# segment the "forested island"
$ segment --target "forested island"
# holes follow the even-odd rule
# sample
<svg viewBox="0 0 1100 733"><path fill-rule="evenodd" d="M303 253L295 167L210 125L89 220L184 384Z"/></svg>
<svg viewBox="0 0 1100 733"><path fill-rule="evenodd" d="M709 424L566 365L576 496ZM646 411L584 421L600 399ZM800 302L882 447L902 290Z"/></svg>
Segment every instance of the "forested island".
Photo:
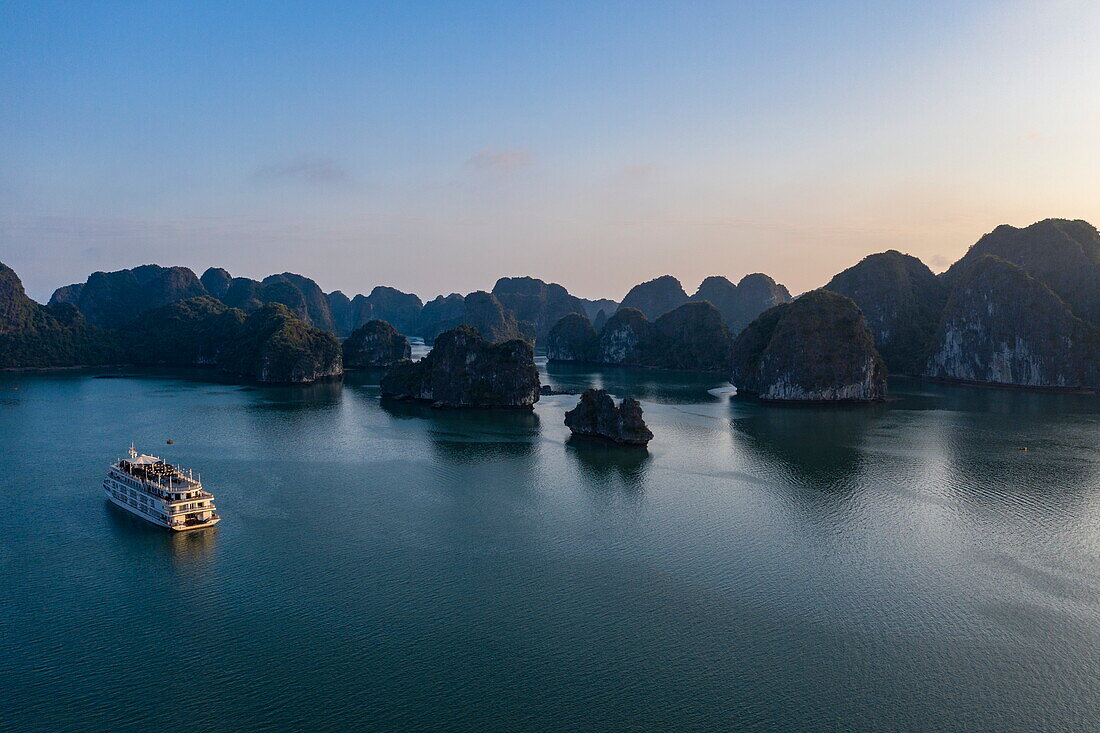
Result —
<svg viewBox="0 0 1100 733"><path fill-rule="evenodd" d="M971 383L1045 389L1100 391L1100 235L1092 225L1080 220L1048 219L1024 228L1002 225L980 239L960 260L938 276L918 259L893 250L868 256L815 290L795 298L769 275L753 272L736 283L719 275L706 278L690 297L676 278L668 274L633 287L622 300L577 298L561 285L529 277L500 278L490 291L444 295L424 303L418 296L381 285L352 298L339 291L326 293L309 277L287 272L252 281L212 266L199 277L188 268L144 265L127 270L92 273L85 282L59 287L45 306L30 299L14 270L0 263L0 368L49 368L119 364L211 367L244 380L271 383L304 383L340 376L345 368L388 368L395 393L436 394L429 373L411 368L408 336L456 349L456 328L467 349L487 354L499 344L538 346L551 361L711 372L729 377L740 393L779 402L875 401L887 394L886 373ZM525 384L511 400L521 404L532 399ZM531 373L524 358L510 378ZM503 361L487 358L479 362L497 370ZM450 357L441 352L431 363L446 364Z"/></svg>

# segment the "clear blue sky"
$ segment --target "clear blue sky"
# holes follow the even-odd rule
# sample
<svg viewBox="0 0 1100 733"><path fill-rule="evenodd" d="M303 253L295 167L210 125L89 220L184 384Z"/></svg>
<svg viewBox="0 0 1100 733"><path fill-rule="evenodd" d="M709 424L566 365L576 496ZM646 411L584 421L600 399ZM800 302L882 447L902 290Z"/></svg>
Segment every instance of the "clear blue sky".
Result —
<svg viewBox="0 0 1100 733"><path fill-rule="evenodd" d="M425 295L490 287L500 275L530 274L561 282L582 296L620 298L631 284L668 272L693 289L705 275L766 271L798 291L817 286L867 253L894 247L919 256L938 270L997 223L1027 224L1050 215L1100 220L1099 4L1066 0L983 2L726 2L52 3L7 1L0 12L0 259L16 269L36 299L93 271L148 263L219 266L249 277L289 270L313 276L324 288L360 292L385 283Z"/></svg>

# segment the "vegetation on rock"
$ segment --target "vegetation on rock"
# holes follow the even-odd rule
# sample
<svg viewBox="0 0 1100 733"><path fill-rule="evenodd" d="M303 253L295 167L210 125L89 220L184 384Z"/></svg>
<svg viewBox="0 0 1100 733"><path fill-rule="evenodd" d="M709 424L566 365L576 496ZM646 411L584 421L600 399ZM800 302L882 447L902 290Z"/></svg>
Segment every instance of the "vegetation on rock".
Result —
<svg viewBox="0 0 1100 733"><path fill-rule="evenodd" d="M219 364L225 371L264 383L307 383L342 374L342 351L339 343L331 333L307 325L285 306L279 303L268 303L245 319L234 343L220 357Z"/></svg>
<svg viewBox="0 0 1100 733"><path fill-rule="evenodd" d="M550 330L546 343L546 354L549 361L591 362L596 360L599 342L599 336L587 317L579 313L571 313L560 319Z"/></svg>
<svg viewBox="0 0 1100 733"><path fill-rule="evenodd" d="M200 281L204 287L208 295L220 300L223 299L232 282L232 277L228 271L222 268L209 267L200 278Z"/></svg>
<svg viewBox="0 0 1100 733"><path fill-rule="evenodd" d="M492 295L497 298L504 308L510 311L518 322L527 322L533 324L534 334L537 339L543 339L548 335L551 328L562 318L571 313L584 313L585 305L582 300L572 295L562 286L555 283L547 283L539 279L530 277L499 278L492 291Z"/></svg>
<svg viewBox="0 0 1100 733"><path fill-rule="evenodd" d="M633 308L638 310L650 319L655 319L688 301L688 297L679 281L671 275L665 275L633 287L627 294L620 305L620 309Z"/></svg>
<svg viewBox="0 0 1100 733"><path fill-rule="evenodd" d="M20 279L12 269L0 262L0 368L36 368L107 364L117 361L119 353L116 340L113 333L89 325L81 313L71 304L62 302L43 307L27 296Z"/></svg>
<svg viewBox="0 0 1100 733"><path fill-rule="evenodd" d="M874 336L876 345L890 372L911 375L922 374L946 299L946 288L930 269L917 258L891 250L883 253L871 255L835 276L825 288L851 298L862 311Z"/></svg>
<svg viewBox="0 0 1100 733"><path fill-rule="evenodd" d="M1100 233L1089 223L1081 220L1047 219L1023 228L1002 225L983 237L955 264L943 276L946 283L953 287L969 264L985 255L995 255L1022 268L1026 273L1042 282L1067 303L1078 318L1100 325Z"/></svg>
<svg viewBox="0 0 1100 733"><path fill-rule="evenodd" d="M708 301L685 303L651 323L638 309L622 307L607 321L599 335L586 317L578 313L571 314L560 320L551 331L547 344L547 358L554 361L580 361L650 368L695 370L725 372L729 369L732 339L720 313Z"/></svg>
<svg viewBox="0 0 1100 733"><path fill-rule="evenodd" d="M533 341L535 328L530 322L519 322L511 311L505 308L495 296L483 291L477 291L464 296L453 294L445 298L441 296L426 304L421 314L420 333L426 340L432 341L442 332L464 325L473 327L488 340L498 342L519 338L523 338Z"/></svg>
<svg viewBox="0 0 1100 733"><path fill-rule="evenodd" d="M156 265L144 265L133 269L93 273L85 283L63 287L54 293L50 304L71 303L82 313L89 324L101 328L118 328L131 321L142 312L174 302L206 294L206 289L190 269L183 267L163 267Z"/></svg>
<svg viewBox="0 0 1100 733"><path fill-rule="evenodd" d="M356 329L343 344L343 360L345 369L383 367L388 367L411 358L411 349L408 339L387 322L376 319L368 322Z"/></svg>
<svg viewBox="0 0 1100 733"><path fill-rule="evenodd" d="M765 312L744 330L733 343L733 366L731 380L740 394L754 395L763 400L801 402L845 401L862 402L881 400L885 394L886 370L863 315L852 299L826 290L815 290L789 303L776 306Z"/></svg>
<svg viewBox="0 0 1100 733"><path fill-rule="evenodd" d="M484 339L475 328L464 325L438 335L430 353L418 362L403 362L392 367L381 382L382 395L387 398L424 401L447 407L513 407L530 408L538 401L540 392L539 372L534 363L533 346L520 338L497 344Z"/></svg>
<svg viewBox="0 0 1100 733"><path fill-rule="evenodd" d="M125 327L119 336L125 363L150 365L189 366L218 365L222 354L233 345L240 336L246 317L243 311L228 306L210 296L200 296L147 311Z"/></svg>
<svg viewBox="0 0 1100 733"><path fill-rule="evenodd" d="M786 287L777 283L770 277L761 273L745 275L736 286L726 278L719 276L712 276L705 278L690 300L697 301L709 301L719 310L732 334L736 335L764 311L778 304L790 302L791 297Z"/></svg>

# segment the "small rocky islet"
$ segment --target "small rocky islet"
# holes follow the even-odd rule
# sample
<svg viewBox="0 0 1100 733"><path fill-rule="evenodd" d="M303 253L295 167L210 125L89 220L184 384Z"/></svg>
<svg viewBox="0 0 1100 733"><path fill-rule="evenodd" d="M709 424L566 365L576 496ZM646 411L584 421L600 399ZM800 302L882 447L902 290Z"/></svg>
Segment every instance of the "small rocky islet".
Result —
<svg viewBox="0 0 1100 733"><path fill-rule="evenodd" d="M662 369L704 370L728 375L744 393L796 396L801 390L824 399L875 399L879 391L862 330L851 328L850 308L830 307L817 295L779 320L773 309L793 304L787 289L762 273L748 274L736 284L718 275L706 278L690 298L677 279L667 274L633 287L622 301L578 298L561 285L529 277L501 277L490 292L443 295L425 304L414 294L379 285L367 295L326 294L310 277L284 272L253 281L212 266L198 278L189 268L152 265L92 274L85 282L60 287L44 307L27 297L16 273L0 265L0 368L44 368L112 364L205 365L251 380L302 383L336 376L347 366L399 360L405 349L388 333L371 336L369 352L343 361L350 349L335 342L374 321L385 322L400 336L419 336L430 342L461 325L473 326L488 342L526 341L545 346L548 359ZM890 373L972 383L1046 389L1100 390L1096 366L1100 324L1100 233L1082 220L1048 219L1023 228L1002 225L983 237L949 270L936 276L920 260L893 250L870 256L835 276L822 291L812 291L793 303L827 290L848 299L861 311L875 349ZM850 340L843 348L830 346L806 331L792 337L785 325L814 303L820 308L813 319L836 338ZM781 372L774 355L798 352ZM231 348L234 338L251 346ZM859 372L867 381L851 380Z"/></svg>
<svg viewBox="0 0 1100 733"><path fill-rule="evenodd" d="M582 392L577 406L565 413L564 422L573 435L622 445L637 446L646 446L654 436L643 419L643 412L640 404L635 398L625 397L618 406L612 397L606 390L591 388Z"/></svg>

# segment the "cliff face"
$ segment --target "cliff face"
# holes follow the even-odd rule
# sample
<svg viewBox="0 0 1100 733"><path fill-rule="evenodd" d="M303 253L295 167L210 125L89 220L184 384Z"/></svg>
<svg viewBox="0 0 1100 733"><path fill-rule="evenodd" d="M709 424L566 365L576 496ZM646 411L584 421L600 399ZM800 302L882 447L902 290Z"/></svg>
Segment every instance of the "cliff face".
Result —
<svg viewBox="0 0 1100 733"><path fill-rule="evenodd" d="M648 428L643 419L640 403L632 398L625 398L620 406L616 406L612 397L606 390L597 390L591 388L582 393L577 407L565 413L565 423L573 434L602 439L621 444L645 446L653 437L653 433Z"/></svg>
<svg viewBox="0 0 1100 733"><path fill-rule="evenodd" d="M766 311L743 331L733 343L733 367L731 380L741 394L755 395L764 400L799 402L846 401L863 402L881 400L885 396L886 380L885 365L875 348L873 337L860 310L849 298L824 290L817 290L806 294L788 304L782 304Z"/></svg>
<svg viewBox="0 0 1100 733"><path fill-rule="evenodd" d="M218 364L226 371L265 383L306 383L343 374L341 346L332 334L307 325L281 303L269 303L245 318L235 343L222 354Z"/></svg>
<svg viewBox="0 0 1100 733"><path fill-rule="evenodd" d="M407 338L400 334L394 327L382 320L372 320L355 330L343 344L344 364L346 369L377 367L387 367L411 358L411 348Z"/></svg>
<svg viewBox="0 0 1100 733"><path fill-rule="evenodd" d="M51 299L51 304L70 303L79 309L90 325L102 328L117 328L132 320L144 311L178 301L207 294L206 289L190 269L182 267L163 267L156 265L145 265L128 270L93 273L84 284L67 286L58 290Z"/></svg>
<svg viewBox="0 0 1100 733"><path fill-rule="evenodd" d="M1100 325L1100 234L1090 223L1080 220L1048 219L1024 228L1002 225L980 239L961 260L951 267L942 277L949 287L954 287L970 263L986 255L994 255L1019 266L1029 275L1045 284L1067 304L1078 318Z"/></svg>
<svg viewBox="0 0 1100 733"><path fill-rule="evenodd" d="M71 303L59 302L43 307L28 297L17 274L0 262L0 368L49 367L104 364L119 361L119 350L113 334L89 325L81 313Z"/></svg>
<svg viewBox="0 0 1100 733"><path fill-rule="evenodd" d="M507 310L511 311L518 322L527 322L533 324L534 334L537 339L543 339L547 337L551 328L562 318L571 313L583 313L585 305L582 300L573 296L562 286L555 283L547 283L537 278L525 277L499 278L491 292Z"/></svg>
<svg viewBox="0 0 1100 733"><path fill-rule="evenodd" d="M546 343L546 353L549 361L591 362L596 360L599 341L599 336L587 317L578 313L572 313L560 319L550 330Z"/></svg>
<svg viewBox="0 0 1100 733"><path fill-rule="evenodd" d="M406 362L395 365L383 379L381 385L382 396L390 398L427 401L444 407L511 407L530 408L539 400L540 386L539 373L534 363L533 348L529 342L517 339L500 343L486 341L473 327L461 326L437 336L432 352L418 362Z"/></svg>
<svg viewBox="0 0 1100 733"><path fill-rule="evenodd" d="M835 276L825 288L851 298L864 313L878 348L890 372L913 375L922 374L946 299L946 289L942 282L917 258L892 250L887 252L868 256L859 263Z"/></svg>
<svg viewBox="0 0 1100 733"><path fill-rule="evenodd" d="M642 365L645 356L656 350L657 332L653 325L642 312L632 307L624 306L608 319L600 335L597 352L597 361L601 363L623 365Z"/></svg>
<svg viewBox="0 0 1100 733"><path fill-rule="evenodd" d="M1070 307L1044 283L1029 275L1020 267L994 256L988 255L971 259L952 273L954 285L924 371L927 376L960 380L1035 387L1067 387L1100 389L1100 329L1075 316Z"/></svg>
<svg viewBox="0 0 1100 733"><path fill-rule="evenodd" d="M653 280L634 286L623 299L620 308L633 308L638 310L650 319L655 319L688 301L688 297L677 279L670 275L664 275Z"/></svg>

